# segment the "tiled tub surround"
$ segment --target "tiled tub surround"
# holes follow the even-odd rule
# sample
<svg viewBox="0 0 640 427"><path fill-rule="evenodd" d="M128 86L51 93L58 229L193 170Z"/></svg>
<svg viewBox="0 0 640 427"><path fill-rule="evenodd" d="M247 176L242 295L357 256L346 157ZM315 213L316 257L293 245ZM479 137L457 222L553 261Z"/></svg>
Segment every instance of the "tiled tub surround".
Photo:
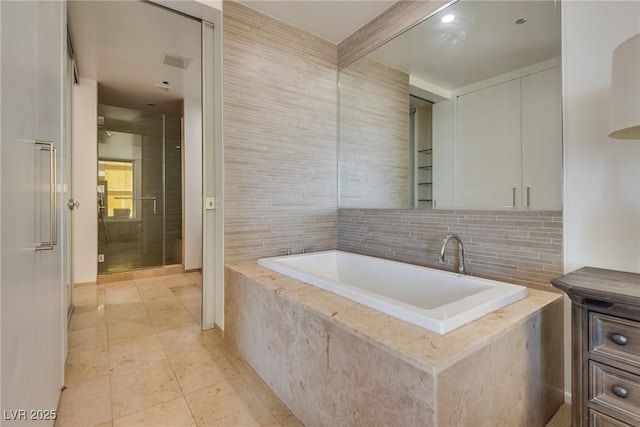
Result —
<svg viewBox="0 0 640 427"><path fill-rule="evenodd" d="M336 160L337 116L336 69L337 47L329 42L255 11L234 1L225 1L223 11L224 65L225 261L255 258L277 255L280 249L292 248L298 251L303 247L315 250L334 249L336 244L337 201L337 164Z"/></svg>
<svg viewBox="0 0 640 427"><path fill-rule="evenodd" d="M413 264L453 271L457 263L458 250L454 241L449 244L446 259L447 265L439 264L439 253L444 237L449 233L458 233L464 243L467 274L491 279L554 291L550 284L550 280L563 274L562 248L562 212L558 211L454 210L410 209L391 210L373 209L338 209L338 249Z"/></svg>
<svg viewBox="0 0 640 427"><path fill-rule="evenodd" d="M562 358L562 300L559 294L531 289L527 298L485 316L446 335L439 335L330 293L258 266L255 261L227 264L225 298L225 337L232 345L305 425L426 425L544 425L563 402L563 365L556 362Z"/></svg>

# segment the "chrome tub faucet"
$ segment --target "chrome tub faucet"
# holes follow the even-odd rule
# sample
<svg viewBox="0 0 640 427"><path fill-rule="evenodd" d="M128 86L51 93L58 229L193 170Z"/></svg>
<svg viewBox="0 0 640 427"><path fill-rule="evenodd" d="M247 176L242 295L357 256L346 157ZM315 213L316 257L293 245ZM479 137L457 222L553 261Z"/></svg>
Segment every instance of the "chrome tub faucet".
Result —
<svg viewBox="0 0 640 427"><path fill-rule="evenodd" d="M464 248L463 242L460 237L456 234L451 233L446 236L443 242L440 252L440 262L443 263L445 262L445 251L446 247L450 240L454 239L458 242L459 248L459 258L458 273L465 274Z"/></svg>

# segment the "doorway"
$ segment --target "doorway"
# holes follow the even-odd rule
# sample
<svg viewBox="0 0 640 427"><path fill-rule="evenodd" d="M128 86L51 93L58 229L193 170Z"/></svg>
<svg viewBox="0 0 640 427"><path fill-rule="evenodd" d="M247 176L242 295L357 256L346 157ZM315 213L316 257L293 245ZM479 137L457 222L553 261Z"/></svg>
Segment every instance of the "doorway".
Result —
<svg viewBox="0 0 640 427"><path fill-rule="evenodd" d="M95 2L69 1L69 28L78 64L79 94L75 117L82 116L82 120L74 120L74 135L77 123L83 128L77 158L81 159L78 176L82 174L79 185L74 186L74 198L88 208L75 211L74 230L78 223L80 238L74 238L74 284L94 284L98 275L98 195L96 184L98 157L98 133L107 133L98 129L98 99L102 105L183 118L181 151L182 176L176 179L165 178L165 183L176 184L179 180L182 193L182 268L187 271L203 269L202 328L223 327L223 244L222 107L221 8L217 5L210 6L194 1L172 2ZM106 39L119 45L106 50L120 55L119 62L96 47ZM169 237L164 252L173 254L177 239ZM191 27L189 42L182 38L181 25ZM214 200L213 207L203 210L203 197ZM145 134L138 129L114 132ZM139 63L143 60L153 65L149 70ZM129 79L132 70L139 80ZM190 52L181 52L181 48L188 48ZM158 71L173 73L169 76Z"/></svg>
<svg viewBox="0 0 640 427"><path fill-rule="evenodd" d="M96 2L70 1L69 6L69 27L77 63L81 86L89 81L97 88L92 99L79 106L83 113L95 111L86 123L87 131L81 144L95 144L89 156L84 153L83 161L94 163L83 169L83 180L92 180L94 184L86 189L85 197L96 201L83 203L86 207L95 206L95 211L86 210L83 215L91 215L93 238L82 239L78 248L86 257L80 265L94 264L85 282L96 282L97 275L176 265L192 270L202 269L202 153L202 58L202 21L147 2ZM193 197L194 191L185 192L184 187L196 190L197 197ZM194 163L201 172L194 175ZM198 130L184 129L183 123ZM190 164L188 174L182 164Z"/></svg>

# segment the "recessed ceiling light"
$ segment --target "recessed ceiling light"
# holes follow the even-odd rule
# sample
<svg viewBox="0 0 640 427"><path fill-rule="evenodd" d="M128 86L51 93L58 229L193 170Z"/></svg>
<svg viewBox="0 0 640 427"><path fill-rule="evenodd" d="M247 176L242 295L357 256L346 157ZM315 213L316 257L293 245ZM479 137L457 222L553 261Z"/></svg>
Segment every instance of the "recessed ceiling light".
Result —
<svg viewBox="0 0 640 427"><path fill-rule="evenodd" d="M454 21L455 17L453 14L447 14L441 18L441 22L445 23L449 23L453 21Z"/></svg>
<svg viewBox="0 0 640 427"><path fill-rule="evenodd" d="M516 24L520 25L526 23L527 21L527 19L525 18L521 18L517 20L516 19L515 24Z"/></svg>

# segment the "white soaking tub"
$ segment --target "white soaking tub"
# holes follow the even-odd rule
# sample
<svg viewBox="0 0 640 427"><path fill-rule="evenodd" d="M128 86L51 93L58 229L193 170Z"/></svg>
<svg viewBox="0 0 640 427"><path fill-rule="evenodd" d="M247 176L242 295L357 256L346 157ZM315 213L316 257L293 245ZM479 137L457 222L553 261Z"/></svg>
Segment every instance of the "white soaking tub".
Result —
<svg viewBox="0 0 640 427"><path fill-rule="evenodd" d="M334 293L437 333L444 334L493 311L526 297L527 293L526 287L372 257L339 251L319 252L259 259L259 265Z"/></svg>

